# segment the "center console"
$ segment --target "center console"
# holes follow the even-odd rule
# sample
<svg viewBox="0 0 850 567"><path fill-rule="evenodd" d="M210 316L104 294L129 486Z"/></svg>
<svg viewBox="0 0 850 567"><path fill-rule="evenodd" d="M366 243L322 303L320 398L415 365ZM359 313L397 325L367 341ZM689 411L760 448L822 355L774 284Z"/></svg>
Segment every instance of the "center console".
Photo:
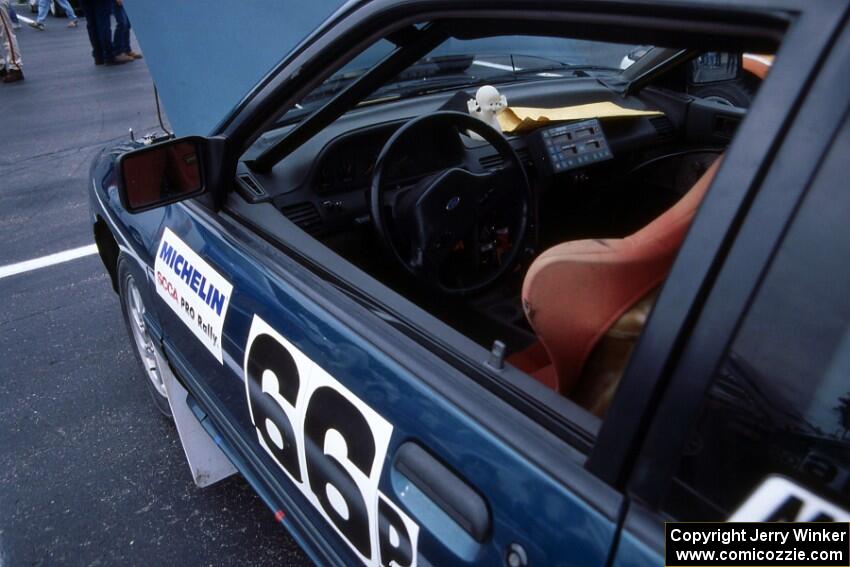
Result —
<svg viewBox="0 0 850 567"><path fill-rule="evenodd" d="M556 174L583 167L613 158L613 156L598 119L591 119L540 128L530 135L529 144L532 158L540 171Z"/></svg>

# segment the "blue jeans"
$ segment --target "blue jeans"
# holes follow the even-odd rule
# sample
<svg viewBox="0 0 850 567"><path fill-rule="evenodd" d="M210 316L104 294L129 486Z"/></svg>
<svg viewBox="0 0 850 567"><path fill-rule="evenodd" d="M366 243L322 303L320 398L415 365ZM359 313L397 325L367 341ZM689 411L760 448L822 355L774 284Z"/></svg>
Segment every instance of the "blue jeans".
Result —
<svg viewBox="0 0 850 567"><path fill-rule="evenodd" d="M15 24L19 23L19 20L16 11L12 8L10 3L8 10L8 14L11 21Z"/></svg>
<svg viewBox="0 0 850 567"><path fill-rule="evenodd" d="M116 21L116 25L113 36L113 47L116 54L127 53L131 51L130 42L130 33L131 25L125 10L121 5L113 2L113 14Z"/></svg>
<svg viewBox="0 0 850 567"><path fill-rule="evenodd" d="M92 49L92 55L96 63L103 63L111 61L115 55L112 43L111 30L111 20L113 0L81 0L81 5L85 14L87 29Z"/></svg>
<svg viewBox="0 0 850 567"><path fill-rule="evenodd" d="M49 9L50 0L38 0L38 13L36 19L38 23L43 23L46 19ZM77 18L75 13L68 0L56 0L56 3L63 9L70 20L76 20Z"/></svg>

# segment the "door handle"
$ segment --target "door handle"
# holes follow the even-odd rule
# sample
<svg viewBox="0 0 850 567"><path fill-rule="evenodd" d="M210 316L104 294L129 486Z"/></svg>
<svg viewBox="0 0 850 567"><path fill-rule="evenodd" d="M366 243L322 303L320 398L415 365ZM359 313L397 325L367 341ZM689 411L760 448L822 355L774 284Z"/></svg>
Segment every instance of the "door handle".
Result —
<svg viewBox="0 0 850 567"><path fill-rule="evenodd" d="M394 464L395 468L478 542L483 542L490 533L491 525L491 515L486 502L479 492L463 480L417 443L407 441L397 450Z"/></svg>

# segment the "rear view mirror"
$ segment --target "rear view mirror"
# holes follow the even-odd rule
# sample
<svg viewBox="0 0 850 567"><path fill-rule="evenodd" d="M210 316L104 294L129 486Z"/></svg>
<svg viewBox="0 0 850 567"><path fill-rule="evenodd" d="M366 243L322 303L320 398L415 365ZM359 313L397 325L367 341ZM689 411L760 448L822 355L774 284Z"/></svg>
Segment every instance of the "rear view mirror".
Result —
<svg viewBox="0 0 850 567"><path fill-rule="evenodd" d="M119 181L118 186L122 204L126 210L132 213L143 211L197 196L206 191L202 165L203 138L195 137L187 137L159 143L124 154L118 159Z"/></svg>
<svg viewBox="0 0 850 567"><path fill-rule="evenodd" d="M740 53L710 52L701 55L690 62L690 85L699 85L734 80L738 78L740 70L742 66L742 57Z"/></svg>

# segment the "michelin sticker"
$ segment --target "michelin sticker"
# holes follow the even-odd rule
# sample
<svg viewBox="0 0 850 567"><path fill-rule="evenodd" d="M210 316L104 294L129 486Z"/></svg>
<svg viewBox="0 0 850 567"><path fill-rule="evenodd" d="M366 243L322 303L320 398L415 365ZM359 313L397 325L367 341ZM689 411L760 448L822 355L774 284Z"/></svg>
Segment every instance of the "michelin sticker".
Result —
<svg viewBox="0 0 850 567"><path fill-rule="evenodd" d="M219 362L223 362L221 341L223 325L227 311L233 286L227 281L177 236L166 227L163 233L154 264L157 293L163 300Z"/></svg>

